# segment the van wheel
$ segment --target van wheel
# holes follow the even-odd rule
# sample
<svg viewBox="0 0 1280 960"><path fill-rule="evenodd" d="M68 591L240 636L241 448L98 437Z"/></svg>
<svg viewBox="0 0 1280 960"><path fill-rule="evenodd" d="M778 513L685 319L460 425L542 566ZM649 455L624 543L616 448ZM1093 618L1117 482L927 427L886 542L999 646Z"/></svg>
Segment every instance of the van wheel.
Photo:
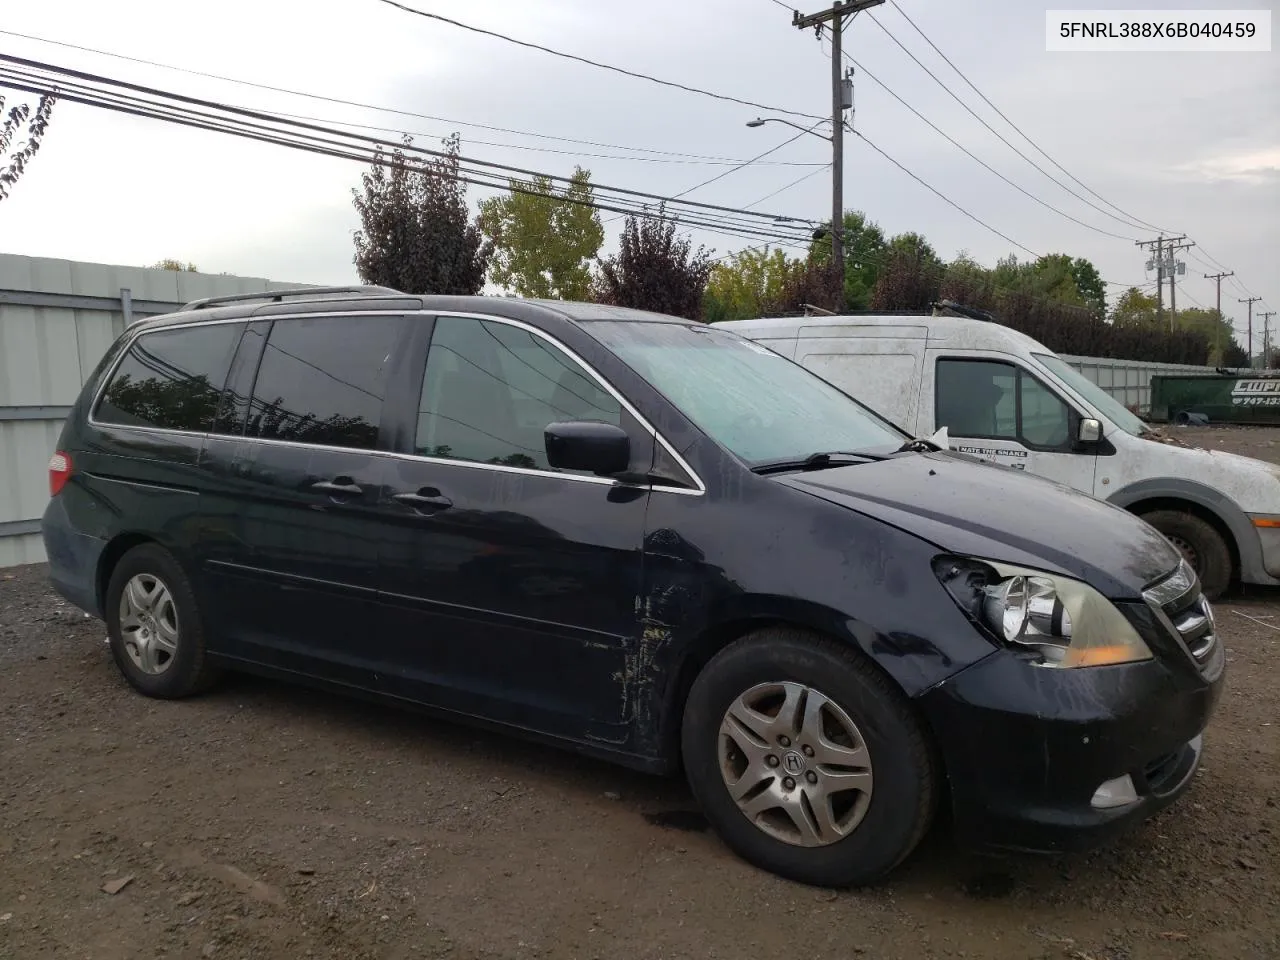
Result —
<svg viewBox="0 0 1280 960"><path fill-rule="evenodd" d="M1213 526L1201 518L1188 512L1175 510L1158 510L1141 515L1143 519L1168 539L1182 554L1187 563L1193 567L1201 583L1203 592L1209 600L1216 600L1226 591L1232 575L1233 567L1230 550L1224 539Z"/></svg>
<svg viewBox="0 0 1280 960"><path fill-rule="evenodd" d="M209 688L218 674L207 659L202 623L190 582L174 557L156 544L144 544L127 551L111 574L105 598L105 611L112 657L130 685L147 696L169 699L185 697Z"/></svg>
<svg viewBox="0 0 1280 960"><path fill-rule="evenodd" d="M697 676L686 704L682 728L682 747L688 781L710 823L733 850L754 865L798 882L824 886L867 884L882 878L911 853L930 826L940 773L922 728L903 695L877 670L845 645L794 629L770 628L755 632L718 653Z"/></svg>

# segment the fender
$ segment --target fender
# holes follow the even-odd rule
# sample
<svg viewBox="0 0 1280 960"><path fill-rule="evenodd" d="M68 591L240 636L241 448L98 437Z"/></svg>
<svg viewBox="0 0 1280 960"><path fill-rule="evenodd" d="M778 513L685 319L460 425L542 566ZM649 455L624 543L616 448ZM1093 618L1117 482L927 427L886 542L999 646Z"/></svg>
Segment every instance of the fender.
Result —
<svg viewBox="0 0 1280 960"><path fill-rule="evenodd" d="M1194 504L1209 512L1223 523L1233 537L1239 557L1239 575L1242 582L1273 585L1280 582L1268 574L1263 565L1261 542L1250 520L1236 503L1217 489L1195 481L1176 477L1161 477L1138 481L1118 489L1107 498L1107 502L1128 509L1134 504L1149 499L1181 500Z"/></svg>

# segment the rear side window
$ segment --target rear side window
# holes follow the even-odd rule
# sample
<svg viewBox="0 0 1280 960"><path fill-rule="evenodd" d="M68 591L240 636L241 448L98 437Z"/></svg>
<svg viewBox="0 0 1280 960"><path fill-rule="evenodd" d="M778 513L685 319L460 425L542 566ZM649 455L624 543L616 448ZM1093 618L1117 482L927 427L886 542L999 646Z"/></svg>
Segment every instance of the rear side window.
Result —
<svg viewBox="0 0 1280 960"><path fill-rule="evenodd" d="M231 323L177 329L143 334L135 339L114 371L94 413L96 421L108 424L206 433L210 428L242 325Z"/></svg>
<svg viewBox="0 0 1280 960"><path fill-rule="evenodd" d="M262 355L250 405L246 436L357 449L375 449L390 364L403 327L403 318L395 316L356 315L336 317L282 319L273 324Z"/></svg>

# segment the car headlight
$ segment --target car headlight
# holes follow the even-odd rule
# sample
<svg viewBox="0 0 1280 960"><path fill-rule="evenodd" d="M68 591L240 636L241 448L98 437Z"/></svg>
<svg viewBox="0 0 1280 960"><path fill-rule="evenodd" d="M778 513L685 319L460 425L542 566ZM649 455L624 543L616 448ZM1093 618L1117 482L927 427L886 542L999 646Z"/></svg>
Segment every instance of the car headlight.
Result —
<svg viewBox="0 0 1280 960"><path fill-rule="evenodd" d="M1151 651L1122 613L1093 587L1076 579L994 562L960 557L938 557L934 562L935 573L953 598L970 617L1008 645L1035 655L1040 666L1065 668L1119 664L1151 659Z"/></svg>

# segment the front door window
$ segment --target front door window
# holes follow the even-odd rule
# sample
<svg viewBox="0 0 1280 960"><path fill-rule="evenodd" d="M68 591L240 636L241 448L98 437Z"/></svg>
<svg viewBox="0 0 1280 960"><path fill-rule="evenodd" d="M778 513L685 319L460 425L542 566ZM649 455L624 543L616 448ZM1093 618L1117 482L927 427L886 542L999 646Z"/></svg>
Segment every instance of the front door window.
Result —
<svg viewBox="0 0 1280 960"><path fill-rule="evenodd" d="M936 417L938 426L946 426L950 435L977 439L1010 440L1032 449L1056 451L1070 450L1071 426L1070 409L1060 398L1026 371L1010 363L981 359L944 358L938 361L936 379Z"/></svg>
<svg viewBox="0 0 1280 960"><path fill-rule="evenodd" d="M421 393L414 450L418 455L551 471L545 454L544 431L553 422L589 420L622 425L622 405L570 358L549 342L517 326L473 318L441 317L435 324Z"/></svg>

